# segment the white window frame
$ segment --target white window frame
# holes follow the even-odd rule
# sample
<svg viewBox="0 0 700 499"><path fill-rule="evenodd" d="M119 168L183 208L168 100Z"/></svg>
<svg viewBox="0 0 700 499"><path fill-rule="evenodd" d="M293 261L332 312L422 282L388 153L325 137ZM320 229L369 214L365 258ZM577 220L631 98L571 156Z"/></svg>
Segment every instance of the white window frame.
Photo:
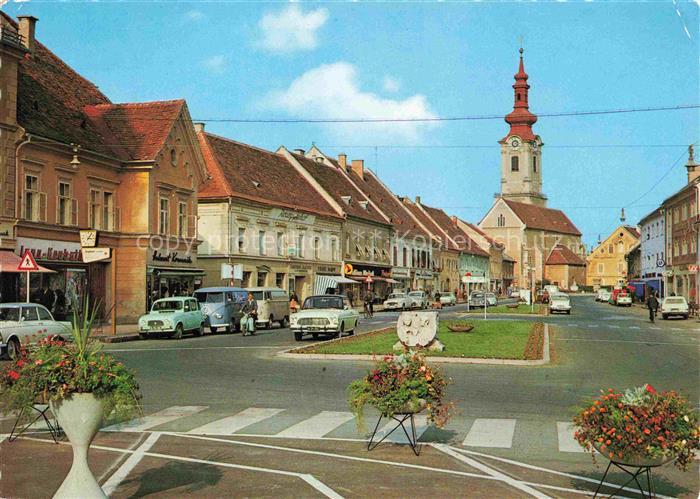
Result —
<svg viewBox="0 0 700 499"><path fill-rule="evenodd" d="M159 195L158 212L158 234L163 235L169 235L170 227L170 206L169 199L167 196ZM165 209L163 209L163 202L165 202Z"/></svg>
<svg viewBox="0 0 700 499"><path fill-rule="evenodd" d="M188 203L184 201L178 201L178 237L184 238L188 236Z"/></svg>

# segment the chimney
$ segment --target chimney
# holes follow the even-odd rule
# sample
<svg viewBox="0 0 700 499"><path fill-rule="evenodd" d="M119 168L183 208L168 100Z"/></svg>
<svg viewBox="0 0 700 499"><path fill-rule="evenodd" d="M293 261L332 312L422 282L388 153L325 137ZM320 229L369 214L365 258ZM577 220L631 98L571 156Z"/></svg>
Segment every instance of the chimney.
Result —
<svg viewBox="0 0 700 499"><path fill-rule="evenodd" d="M688 161L685 166L686 166L688 178L688 183L690 183L700 176L700 164L696 163L694 159L694 146L690 145L688 148L689 157Z"/></svg>
<svg viewBox="0 0 700 499"><path fill-rule="evenodd" d="M305 150L300 148L296 148L298 149L294 149L294 153L298 155L304 156L305 152Z"/></svg>
<svg viewBox="0 0 700 499"><path fill-rule="evenodd" d="M420 196L416 196L415 199L415 204L419 205L421 204L421 200Z"/></svg>
<svg viewBox="0 0 700 499"><path fill-rule="evenodd" d="M205 123L201 122L195 122L194 124L194 128L196 133L201 133L205 132Z"/></svg>
<svg viewBox="0 0 700 499"><path fill-rule="evenodd" d="M338 155L338 161L341 168L346 169L347 167L347 155L342 153Z"/></svg>
<svg viewBox="0 0 700 499"><path fill-rule="evenodd" d="M352 160L352 171L356 173L360 178L364 180L364 160Z"/></svg>
<svg viewBox="0 0 700 499"><path fill-rule="evenodd" d="M31 16L18 16L19 26L19 33L22 37L22 42L27 49L31 51L33 49L35 41L35 29L38 18Z"/></svg>

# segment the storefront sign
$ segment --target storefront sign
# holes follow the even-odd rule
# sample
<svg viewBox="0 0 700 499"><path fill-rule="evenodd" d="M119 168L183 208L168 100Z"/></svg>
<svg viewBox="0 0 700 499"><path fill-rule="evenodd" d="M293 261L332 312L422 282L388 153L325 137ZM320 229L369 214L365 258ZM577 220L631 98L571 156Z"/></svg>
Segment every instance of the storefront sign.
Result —
<svg viewBox="0 0 700 499"><path fill-rule="evenodd" d="M87 247L82 249L83 262L88 263L100 261L108 259L111 257L111 248L93 247Z"/></svg>
<svg viewBox="0 0 700 499"><path fill-rule="evenodd" d="M318 266L317 268L317 272L322 273L332 274L335 275L339 274L339 267L335 266Z"/></svg>
<svg viewBox="0 0 700 499"><path fill-rule="evenodd" d="M433 275L432 271L426 270L416 270L416 278L421 279L430 279L434 276Z"/></svg>
<svg viewBox="0 0 700 499"><path fill-rule="evenodd" d="M307 224L314 224L315 220L315 216L305 213L289 210L275 208L270 211L270 217L274 219L289 222L301 222Z"/></svg>
<svg viewBox="0 0 700 499"><path fill-rule="evenodd" d="M79 243L25 238L17 238L17 254L23 255L27 249L31 251L35 259L47 261L68 262L82 262L81 248Z"/></svg>
<svg viewBox="0 0 700 499"><path fill-rule="evenodd" d="M688 270L691 272L698 272L698 271L700 268L698 265L688 265Z"/></svg>
<svg viewBox="0 0 700 499"><path fill-rule="evenodd" d="M194 263L193 262L192 257L189 253L185 252L172 251L167 253L158 251L154 251L152 255L152 261L162 263L190 264Z"/></svg>
<svg viewBox="0 0 700 499"><path fill-rule="evenodd" d="M410 269L403 267L394 267L393 269L392 267L391 277L394 278L410 278Z"/></svg>

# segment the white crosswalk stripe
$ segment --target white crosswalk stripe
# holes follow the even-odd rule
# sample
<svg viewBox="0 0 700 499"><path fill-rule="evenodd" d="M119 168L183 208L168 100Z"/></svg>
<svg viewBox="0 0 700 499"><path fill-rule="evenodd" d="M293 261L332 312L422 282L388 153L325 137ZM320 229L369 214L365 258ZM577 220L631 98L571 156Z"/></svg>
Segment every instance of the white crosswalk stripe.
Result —
<svg viewBox="0 0 700 499"><path fill-rule="evenodd" d="M266 408L248 408L234 415L220 419L188 431L189 434L208 435L229 435L254 424L274 416L284 411L284 409Z"/></svg>
<svg viewBox="0 0 700 499"><path fill-rule="evenodd" d="M558 448L560 452L585 452L583 448L577 442L574 437L574 425L569 422L557 422Z"/></svg>
<svg viewBox="0 0 700 499"><path fill-rule="evenodd" d="M209 406L173 406L155 413L151 415L135 419L127 422L114 425L102 429L102 431L141 432L178 419L193 415L202 411L206 410Z"/></svg>
<svg viewBox="0 0 700 499"><path fill-rule="evenodd" d="M391 434L385 441L402 444L407 444L409 443L405 433L399 426L393 433L392 431L398 423L392 419L391 421L386 423L377 433L373 441L378 441L391 431ZM427 430L428 426L427 416L422 414L414 415L414 419L416 434L416 440L420 439L423 434ZM411 433L410 419L407 419L404 423L407 432Z"/></svg>
<svg viewBox="0 0 700 499"><path fill-rule="evenodd" d="M505 448L511 448L516 424L516 419L476 419L463 443L466 446L482 447Z"/></svg>
<svg viewBox="0 0 700 499"><path fill-rule="evenodd" d="M347 412L324 411L312 417L298 423L278 433L276 437L293 438L320 438L347 422L354 418L354 414Z"/></svg>

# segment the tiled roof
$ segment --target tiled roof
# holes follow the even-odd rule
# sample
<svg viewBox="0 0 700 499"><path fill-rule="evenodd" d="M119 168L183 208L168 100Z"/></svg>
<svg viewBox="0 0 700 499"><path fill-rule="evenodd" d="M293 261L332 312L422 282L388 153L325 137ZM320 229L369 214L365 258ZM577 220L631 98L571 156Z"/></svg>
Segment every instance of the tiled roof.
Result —
<svg viewBox="0 0 700 499"><path fill-rule="evenodd" d="M441 209L431 207L421 204L421 206L441 229L457 244L457 249L465 253L480 256L489 257L489 253L480 248L478 244L470 238L468 234L464 231Z"/></svg>
<svg viewBox="0 0 700 499"><path fill-rule="evenodd" d="M342 208L348 215L358 218L382 224L390 224L381 213L380 213L369 203L367 209L363 208L360 203L362 201L368 201L367 197L350 182L343 172L338 167L325 164L295 153L291 154L302 166L321 186ZM350 196L352 201L348 204L342 199L346 196Z"/></svg>
<svg viewBox="0 0 700 499"><path fill-rule="evenodd" d="M556 245L552 250L545 263L545 265L562 265L585 266L585 262L577 255L567 247L563 245Z"/></svg>
<svg viewBox="0 0 700 499"><path fill-rule="evenodd" d="M521 221L525 224L527 228L580 236L581 234L577 228L561 210L552 209L531 204L512 201L504 198L503 200Z"/></svg>
<svg viewBox="0 0 700 499"><path fill-rule="evenodd" d="M433 240L444 249L456 250L450 242L446 240L441 230L430 217L425 214L418 206L407 198L401 198L402 202L415 218L429 231L431 236L433 236Z"/></svg>
<svg viewBox="0 0 700 499"><path fill-rule="evenodd" d="M639 239L641 238L641 234L640 233L637 229L636 227L628 226L624 226L624 228L630 232L635 238Z"/></svg>
<svg viewBox="0 0 700 499"><path fill-rule="evenodd" d="M198 194L200 199L233 197L281 207L341 218L339 214L335 211L303 176L281 155L204 132L198 132L197 135L211 179L201 186Z"/></svg>

